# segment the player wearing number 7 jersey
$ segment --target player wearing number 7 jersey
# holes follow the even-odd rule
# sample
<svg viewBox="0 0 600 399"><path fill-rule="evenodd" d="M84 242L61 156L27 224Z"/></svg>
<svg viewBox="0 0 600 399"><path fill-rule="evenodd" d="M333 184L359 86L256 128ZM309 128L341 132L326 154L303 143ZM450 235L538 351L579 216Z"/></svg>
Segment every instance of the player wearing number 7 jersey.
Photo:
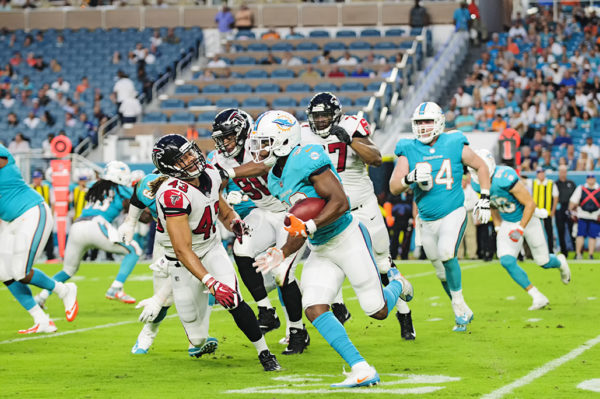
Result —
<svg viewBox="0 0 600 399"><path fill-rule="evenodd" d="M466 331L466 326L473 318L473 313L463 298L460 267L457 258L457 252L466 224L466 211L464 207L464 194L461 184L464 165L472 167L477 173L481 188L481 197L474 209L475 218L483 222L488 222L490 217L489 193L490 181L488 169L483 161L469 146L466 137L458 131L444 133L445 117L440 107L431 101L418 105L412 116L412 128L415 139L402 139L397 143L395 154L399 157L390 180L390 190L393 195L398 195L409 187L413 189L420 218L420 227L423 247L427 256L434 264L442 262L444 270L438 271L438 277L447 281L456 322L455 331Z"/></svg>
<svg viewBox="0 0 600 399"><path fill-rule="evenodd" d="M308 122L301 125L301 145L320 144L329 156L341 179L344 190L349 198L352 215L364 224L372 238L374 257L383 282L386 286L389 282L387 274L391 267L395 267L390 254L389 235L379 208L372 182L367 172L366 165L380 166L382 162L381 153L371 140L371 134L368 122L363 118L343 114L341 104L336 96L328 92L320 92L312 98L307 109ZM415 336L410 309L404 300L398 299L396 316L400 322L402 339L414 340ZM332 309L337 318L336 310L339 304L334 302ZM341 302L339 298L335 302Z"/></svg>

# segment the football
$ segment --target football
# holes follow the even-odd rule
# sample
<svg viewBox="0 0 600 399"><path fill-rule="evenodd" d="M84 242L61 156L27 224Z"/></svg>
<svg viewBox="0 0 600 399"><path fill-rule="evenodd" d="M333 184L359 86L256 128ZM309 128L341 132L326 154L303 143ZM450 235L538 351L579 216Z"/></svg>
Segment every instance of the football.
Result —
<svg viewBox="0 0 600 399"><path fill-rule="evenodd" d="M326 201L320 198L306 198L297 202L290 208L288 212L294 215L303 221L307 221L316 217L321 211L325 205ZM289 220L286 216L284 223L287 227L289 224Z"/></svg>

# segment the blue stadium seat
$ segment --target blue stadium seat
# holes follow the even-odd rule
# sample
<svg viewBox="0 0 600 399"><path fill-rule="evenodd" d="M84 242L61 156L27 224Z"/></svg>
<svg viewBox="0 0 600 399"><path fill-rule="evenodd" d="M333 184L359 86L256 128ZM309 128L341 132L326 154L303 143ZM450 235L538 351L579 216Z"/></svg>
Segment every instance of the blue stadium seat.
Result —
<svg viewBox="0 0 600 399"><path fill-rule="evenodd" d="M355 42L351 42L348 47L351 50L367 50L371 49L371 44L367 42L361 41L357 41Z"/></svg>
<svg viewBox="0 0 600 399"><path fill-rule="evenodd" d="M323 82L316 84L313 89L313 91L318 92L335 92L339 89L338 88L335 84L327 82Z"/></svg>
<svg viewBox="0 0 600 399"><path fill-rule="evenodd" d="M326 38L330 37L330 35L328 31L324 30L314 30L310 32L309 33L309 37L316 38Z"/></svg>
<svg viewBox="0 0 600 399"><path fill-rule="evenodd" d="M405 32L403 29L399 29L393 28L395 29L389 29L385 32L385 36L387 37L402 36L403 36Z"/></svg>
<svg viewBox="0 0 600 399"><path fill-rule="evenodd" d="M160 107L162 109L185 108L185 104L183 100L179 99L171 98L172 99L167 99L161 102Z"/></svg>
<svg viewBox="0 0 600 399"><path fill-rule="evenodd" d="M211 106L212 102L208 98L204 97L198 97L193 99L188 102L188 107L202 107Z"/></svg>
<svg viewBox="0 0 600 399"><path fill-rule="evenodd" d="M172 114L169 120L169 122L174 123L191 123L195 121L195 117L194 114L187 112L179 112Z"/></svg>
<svg viewBox="0 0 600 399"><path fill-rule="evenodd" d="M311 42L307 42L303 41L296 46L296 50L299 51L316 51L320 49L319 45L317 43Z"/></svg>
<svg viewBox="0 0 600 399"><path fill-rule="evenodd" d="M212 94L225 93L226 91L226 87L222 85L218 84L210 84L203 87L202 93Z"/></svg>
<svg viewBox="0 0 600 399"><path fill-rule="evenodd" d="M188 84L183 84L185 85L176 86L175 90L175 94L195 94L199 93L199 90L197 86Z"/></svg>
<svg viewBox="0 0 600 399"><path fill-rule="evenodd" d="M267 45L263 43L250 43L246 48L247 51L268 51L269 49Z"/></svg>
<svg viewBox="0 0 600 399"><path fill-rule="evenodd" d="M339 90L342 91L364 91L365 89L363 84L358 82L346 82L341 85Z"/></svg>
<svg viewBox="0 0 600 399"><path fill-rule="evenodd" d="M357 35L355 31L351 30L341 30L336 33L336 38L352 38L357 37Z"/></svg>
<svg viewBox="0 0 600 399"><path fill-rule="evenodd" d="M392 42L387 42L383 41L385 42L381 42L375 43L375 44L373 48L376 49L384 50L391 49L396 49L398 48L396 44Z"/></svg>
<svg viewBox="0 0 600 399"><path fill-rule="evenodd" d="M252 86L249 85L244 83L239 83L235 84L232 84L229 88L229 92L232 93L250 93L253 91Z"/></svg>
<svg viewBox="0 0 600 399"><path fill-rule="evenodd" d="M238 39L256 39L256 34L251 31L238 31L236 34L235 38Z"/></svg>
<svg viewBox="0 0 600 399"><path fill-rule="evenodd" d="M236 65L255 65L257 62L256 58L249 56L242 56L235 59L234 58L233 64Z"/></svg>
<svg viewBox="0 0 600 399"><path fill-rule="evenodd" d="M217 114L217 111L212 111L208 112L200 113L197 117L197 121L200 123L212 123Z"/></svg>
<svg viewBox="0 0 600 399"><path fill-rule="evenodd" d="M340 42L327 42L323 47L324 50L334 51L339 50L344 50L346 49L346 45L344 43Z"/></svg>
<svg viewBox="0 0 600 399"><path fill-rule="evenodd" d="M424 28L418 27L414 27L416 28L411 28L410 32L410 36L416 36L420 35L423 29Z"/></svg>
<svg viewBox="0 0 600 399"><path fill-rule="evenodd" d="M343 96L339 96L337 97L343 108L344 107L351 107L353 104L353 102L351 98Z"/></svg>
<svg viewBox="0 0 600 399"><path fill-rule="evenodd" d="M293 48L292 44L285 42L278 42L280 43L276 43L271 46L271 51L291 51L294 49Z"/></svg>
<svg viewBox="0 0 600 399"><path fill-rule="evenodd" d="M198 136L203 138L207 138L211 137L212 133L210 130L202 128L199 128L198 131Z"/></svg>
<svg viewBox="0 0 600 399"><path fill-rule="evenodd" d="M371 96L362 96L364 97L360 97L355 100L355 106L358 106L363 107L367 106L371 98Z"/></svg>
<svg viewBox="0 0 600 399"><path fill-rule="evenodd" d="M372 92L378 91L380 87L382 82L372 82L367 85L367 91L374 91Z"/></svg>
<svg viewBox="0 0 600 399"><path fill-rule="evenodd" d="M306 83L296 82L297 83L292 83L286 86L285 91L288 92L310 92L311 90L310 86Z"/></svg>
<svg viewBox="0 0 600 399"><path fill-rule="evenodd" d="M360 33L360 37L381 37L381 33L379 30L375 29L363 29Z"/></svg>
<svg viewBox="0 0 600 399"><path fill-rule="evenodd" d="M253 70L248 70L244 76L245 78L249 79L268 78L268 74L266 70L258 69L251 69Z"/></svg>
<svg viewBox="0 0 600 399"><path fill-rule="evenodd" d="M294 71L289 69L276 69L271 72L271 78L281 78L279 79L288 78L294 78L295 76Z"/></svg>
<svg viewBox="0 0 600 399"><path fill-rule="evenodd" d="M257 85L255 89L256 93L271 93L280 92L281 88L277 85L273 83L262 83L258 85Z"/></svg>
<svg viewBox="0 0 600 399"><path fill-rule="evenodd" d="M239 103L237 99L235 98L222 98L217 100L216 100L215 104L217 108L237 108L239 107Z"/></svg>
<svg viewBox="0 0 600 399"><path fill-rule="evenodd" d="M280 98L276 98L272 101L271 108L277 109L286 108L296 107L297 103L295 99L290 97L278 97Z"/></svg>
<svg viewBox="0 0 600 399"><path fill-rule="evenodd" d="M249 97L244 100L242 104L242 108L263 108L267 107L267 102L265 99L256 97Z"/></svg>

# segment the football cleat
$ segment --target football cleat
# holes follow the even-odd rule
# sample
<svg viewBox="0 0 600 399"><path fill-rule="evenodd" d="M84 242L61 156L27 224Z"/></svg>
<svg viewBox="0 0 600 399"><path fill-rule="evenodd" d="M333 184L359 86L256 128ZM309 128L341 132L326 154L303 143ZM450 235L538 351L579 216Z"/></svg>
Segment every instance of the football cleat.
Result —
<svg viewBox="0 0 600 399"><path fill-rule="evenodd" d="M281 353L284 355L301 354L307 348L310 343L310 337L306 328L300 329L291 327L290 330L289 343L286 349Z"/></svg>
<svg viewBox="0 0 600 399"><path fill-rule="evenodd" d="M48 320L49 321L36 324L30 328L25 330L19 330L18 333L21 334L46 333L50 333L55 332L57 331L57 327L56 327L54 322L53 321L48 319Z"/></svg>
<svg viewBox="0 0 600 399"><path fill-rule="evenodd" d="M67 321L71 322L74 320L78 313L77 290L77 286L73 283L65 283L65 287L67 288L67 294L62 298L65 308L65 312Z"/></svg>
<svg viewBox="0 0 600 399"><path fill-rule="evenodd" d="M128 304L132 304L136 302L135 298L132 297L125 293L122 289L117 289L112 287L106 292L105 297L112 300L117 300L124 303Z"/></svg>
<svg viewBox="0 0 600 399"><path fill-rule="evenodd" d="M198 347L194 346L190 346L188 349L188 353L190 357L194 357L199 358L206 354L212 354L217 350L218 346L218 339L213 337L208 337L202 345Z"/></svg>
<svg viewBox="0 0 600 399"><path fill-rule="evenodd" d="M545 307L549 304L549 301L547 297L540 293L540 294L535 297L532 304L528 309L529 310L536 310L541 309Z"/></svg>
<svg viewBox="0 0 600 399"><path fill-rule="evenodd" d="M46 309L45 302L46 304L47 296L46 298L41 295L41 293L36 295L35 295L34 299L37 305L44 310ZM44 289L43 291L45 291Z"/></svg>
<svg viewBox="0 0 600 399"><path fill-rule="evenodd" d="M136 342L132 348L131 351L132 354L147 354L149 349L158 333L158 326L155 326L154 332L152 329L152 324L149 323L144 325L137 338Z"/></svg>
<svg viewBox="0 0 600 399"><path fill-rule="evenodd" d="M566 258L564 254L560 254L556 256L558 260L559 260L561 265L560 268L561 279L564 284L569 284L571 279L571 274L569 266Z"/></svg>
<svg viewBox="0 0 600 399"><path fill-rule="evenodd" d="M402 285L402 291L399 297L406 302L412 301L414 294L414 290L411 283L401 274L397 268L393 267L389 269L387 274L390 281L394 280L399 281Z"/></svg>
<svg viewBox="0 0 600 399"><path fill-rule="evenodd" d="M412 320L411 311L408 313L404 314L396 311L396 316L400 324L401 331L401 335L402 339L407 340L415 340L416 334L414 329Z"/></svg>
<svg viewBox="0 0 600 399"><path fill-rule="evenodd" d="M380 382L380 378L374 367L369 366L362 368L358 368L349 372L344 371L343 373L346 377L344 381L336 384L332 384L331 387L336 388L350 388L366 386L371 386L376 385Z"/></svg>
<svg viewBox="0 0 600 399"><path fill-rule="evenodd" d="M331 309L334 315L339 321L342 325L346 323L351 317L351 315L348 310L345 304L343 303L334 303L331 305Z"/></svg>
<svg viewBox="0 0 600 399"><path fill-rule="evenodd" d="M270 331L274 330L279 328L281 324L279 319L274 308L268 308L259 306L258 320L259 326L263 335Z"/></svg>
<svg viewBox="0 0 600 399"><path fill-rule="evenodd" d="M467 325L474 319L474 315L471 309L464 302L458 303L452 302L452 306L455 314L455 321L456 325L453 327L453 331L458 332L462 332L466 331Z"/></svg>
<svg viewBox="0 0 600 399"><path fill-rule="evenodd" d="M281 367L276 358L268 349L267 350L263 350L258 356L259 360L261 363L265 371L277 371L281 370Z"/></svg>

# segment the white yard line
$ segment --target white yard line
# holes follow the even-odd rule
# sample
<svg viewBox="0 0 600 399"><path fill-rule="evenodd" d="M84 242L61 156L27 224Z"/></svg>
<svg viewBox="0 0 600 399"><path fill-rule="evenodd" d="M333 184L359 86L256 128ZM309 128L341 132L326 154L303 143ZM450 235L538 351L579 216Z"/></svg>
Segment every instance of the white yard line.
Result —
<svg viewBox="0 0 600 399"><path fill-rule="evenodd" d="M574 359L589 349L600 343L600 334L598 336L586 342L565 355L550 361L542 366L532 371L525 376L488 394L481 397L481 399L499 399L512 392L516 389L529 384L538 378L541 377L559 367L569 361Z"/></svg>
<svg viewBox="0 0 600 399"><path fill-rule="evenodd" d="M138 323L138 320L129 320L120 322L101 325L79 329L55 333L50 334L36 335L2 341L0 341L0 345L34 340L45 339L94 330L114 327L124 325ZM478 263L474 264L471 264L461 267L462 270L474 269L483 266L489 265L489 263ZM435 274L435 270L430 271L406 276L409 278L414 278L427 276ZM212 311L223 311L226 309L219 307L212 309ZM176 317L176 314L167 316L166 318ZM351 298L347 298L347 300L355 300L356 296ZM254 302L249 302L250 306L254 304Z"/></svg>

